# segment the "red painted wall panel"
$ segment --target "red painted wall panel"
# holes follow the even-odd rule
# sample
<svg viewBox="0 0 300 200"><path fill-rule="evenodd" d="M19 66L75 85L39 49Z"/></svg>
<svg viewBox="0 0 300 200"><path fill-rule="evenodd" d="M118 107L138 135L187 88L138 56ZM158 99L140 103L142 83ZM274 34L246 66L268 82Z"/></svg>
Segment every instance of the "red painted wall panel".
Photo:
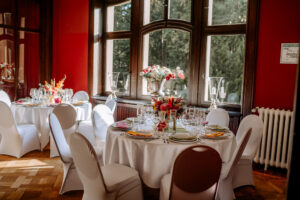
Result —
<svg viewBox="0 0 300 200"><path fill-rule="evenodd" d="M74 92L79 90L83 90L87 91L88 87L87 81L88 73L88 20L89 4L88 0L53 0L53 58L52 77L58 80L64 77L64 74L68 75L65 81L65 88L73 88Z"/></svg>
<svg viewBox="0 0 300 200"><path fill-rule="evenodd" d="M298 43L300 39L300 0L261 0L260 11L260 17L258 45L258 53L257 64L256 81L254 101L254 106L276 108L289 109L293 109L293 104L295 84L297 64L280 64L280 59L281 43Z"/></svg>

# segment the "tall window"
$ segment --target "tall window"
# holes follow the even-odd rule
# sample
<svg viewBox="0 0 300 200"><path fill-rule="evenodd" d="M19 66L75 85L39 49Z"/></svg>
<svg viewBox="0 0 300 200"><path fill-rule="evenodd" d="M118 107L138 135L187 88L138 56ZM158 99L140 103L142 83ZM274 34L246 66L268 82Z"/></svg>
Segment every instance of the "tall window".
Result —
<svg viewBox="0 0 300 200"><path fill-rule="evenodd" d="M46 37L48 42L50 38L45 36L51 31L45 29L45 26L51 26L44 21L49 19L46 13L50 13L49 6L46 10L46 5L50 5L50 0L5 0L1 0L0 3L0 89L5 89L13 100L17 93L17 98L29 95L30 88L34 87L38 87L40 71L40 62L43 63L43 68L46 68L45 65L50 66L48 62L50 59L46 61L50 56L49 51L49 44L45 44L45 39ZM43 49L39 47L43 45Z"/></svg>
<svg viewBox="0 0 300 200"><path fill-rule="evenodd" d="M125 96L129 96L130 76L129 72L130 68L130 37L123 37L123 34L131 31L131 1L127 1L119 5L108 6L106 9L106 18L107 16L106 24L107 40L105 41L106 45L106 66L105 91L117 90L118 93Z"/></svg>
<svg viewBox="0 0 300 200"><path fill-rule="evenodd" d="M191 30L184 30L182 26L170 26L166 23L172 23L172 20L180 20L180 23L188 25L191 21L191 15L192 11L191 6L192 0L170 0L166 5L164 1L144 0L144 6L143 25L149 25L143 27L143 38L142 67L145 68L149 66L156 65L164 66L170 68L175 73L182 72L186 75L182 79L178 77L165 82L162 92L166 95L174 95L186 98L187 94L188 81L190 65L190 50ZM142 96L149 95L149 91L147 91L147 81L143 78L142 87ZM156 21L165 23L162 28L157 28L152 25ZM154 27L150 29L150 31L148 27Z"/></svg>
<svg viewBox="0 0 300 200"><path fill-rule="evenodd" d="M115 89L121 94L133 99L150 99L147 82L139 76L139 72L148 66L155 65L166 66L174 72L179 71L186 75L181 79L174 79L165 83L163 91L165 95L174 95L186 98L190 103L205 106L210 105L210 96L208 88L209 77L222 77L219 94L220 104L235 110L240 110L245 92L251 91L251 86L244 88L244 80L250 70L245 68L245 58L251 59L256 57L246 52L247 43L253 46L255 41L251 41L247 38L255 39L255 37L246 37L248 33L254 34L254 25L247 31L248 16L255 14L253 11L249 12L249 4L254 10L257 4L246 0L158 0L115 1L106 0L104 4L105 12L103 18L104 31L103 46L104 53L98 54L104 58L100 70L103 75L102 83L106 88L98 90L99 94L106 94ZM112 82L111 77L117 74L113 72L118 72L118 82ZM246 67L255 68L254 64ZM253 20L253 25L257 22Z"/></svg>
<svg viewBox="0 0 300 200"><path fill-rule="evenodd" d="M209 101L210 97L208 87L208 77L223 77L220 83L219 98L222 104L241 104L242 96L243 76L243 72L245 56L245 40L247 16L247 0L207 0L208 12L206 12L207 19L204 23L205 25L203 37L204 37L203 49L206 49L205 57L200 58L206 60L205 72L202 72L205 79L205 83L201 82L204 87L204 96L201 97L202 103Z"/></svg>

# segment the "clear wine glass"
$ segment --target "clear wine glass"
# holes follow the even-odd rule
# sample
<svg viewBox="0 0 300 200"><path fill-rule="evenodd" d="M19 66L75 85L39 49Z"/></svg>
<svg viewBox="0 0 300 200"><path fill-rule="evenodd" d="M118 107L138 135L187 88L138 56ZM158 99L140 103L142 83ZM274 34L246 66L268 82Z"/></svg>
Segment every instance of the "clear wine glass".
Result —
<svg viewBox="0 0 300 200"><path fill-rule="evenodd" d="M36 88L31 88L30 90L30 94L32 103L35 101L36 97Z"/></svg>
<svg viewBox="0 0 300 200"><path fill-rule="evenodd" d="M158 125L160 121L160 119L158 115L153 114L152 117L153 126L155 138L156 137L160 136L158 134Z"/></svg>

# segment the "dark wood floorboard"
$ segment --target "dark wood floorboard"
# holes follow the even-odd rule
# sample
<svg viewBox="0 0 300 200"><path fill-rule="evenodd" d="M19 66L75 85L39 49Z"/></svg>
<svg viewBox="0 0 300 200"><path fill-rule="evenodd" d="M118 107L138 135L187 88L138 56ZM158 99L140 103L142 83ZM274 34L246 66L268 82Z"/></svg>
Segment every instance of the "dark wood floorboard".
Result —
<svg viewBox="0 0 300 200"><path fill-rule="evenodd" d="M52 200L56 199L63 200L78 200L82 198L83 191L73 191L66 193L63 195L59 195L59 191L62 180L63 171L61 162L59 158L49 158L49 148L46 148L43 152L35 151L29 153L20 159L8 156L0 155L0 200L36 200L40 199L47 200ZM265 172L260 166L255 166L254 177L256 187L247 186L236 189L235 193L237 200L282 200L286 199L286 172L283 170L272 169ZM144 194L145 200L158 200L159 190L150 189L144 186Z"/></svg>

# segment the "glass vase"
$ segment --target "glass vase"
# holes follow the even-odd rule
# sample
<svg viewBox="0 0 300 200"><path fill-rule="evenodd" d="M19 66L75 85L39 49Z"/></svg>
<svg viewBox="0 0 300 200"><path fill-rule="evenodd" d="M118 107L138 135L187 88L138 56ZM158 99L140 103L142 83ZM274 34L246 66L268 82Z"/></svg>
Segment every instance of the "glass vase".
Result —
<svg viewBox="0 0 300 200"><path fill-rule="evenodd" d="M159 80L150 80L152 79L148 80L149 87L150 91L150 94L152 98L156 98L160 96L163 96L162 90L163 88L162 89L164 82L165 81Z"/></svg>

